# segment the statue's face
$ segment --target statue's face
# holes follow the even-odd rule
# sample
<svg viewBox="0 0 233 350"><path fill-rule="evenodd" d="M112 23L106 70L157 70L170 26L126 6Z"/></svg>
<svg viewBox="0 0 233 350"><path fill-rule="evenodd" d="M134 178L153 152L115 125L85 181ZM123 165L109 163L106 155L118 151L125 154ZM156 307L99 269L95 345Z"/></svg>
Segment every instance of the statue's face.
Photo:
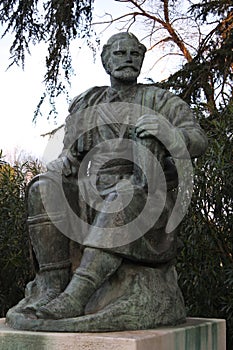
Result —
<svg viewBox="0 0 233 350"><path fill-rule="evenodd" d="M107 68L110 75L119 80L132 81L136 80L140 73L140 72L144 57L144 54L135 41L131 39L121 39L112 44L110 49L109 58L107 64Z"/></svg>

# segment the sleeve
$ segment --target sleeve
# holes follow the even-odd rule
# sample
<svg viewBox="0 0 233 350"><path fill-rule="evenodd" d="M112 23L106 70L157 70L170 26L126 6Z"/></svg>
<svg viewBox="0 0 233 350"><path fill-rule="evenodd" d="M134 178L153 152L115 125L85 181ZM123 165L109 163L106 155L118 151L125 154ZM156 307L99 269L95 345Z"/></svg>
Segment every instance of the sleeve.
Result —
<svg viewBox="0 0 233 350"><path fill-rule="evenodd" d="M182 100L181 98L169 92L164 93L165 102L161 108L160 113L167 117L167 118L172 125L180 130L180 135L183 139L189 152L191 158L199 157L205 152L208 145L208 141L206 136L203 130L197 121L194 117L193 113L187 103Z"/></svg>

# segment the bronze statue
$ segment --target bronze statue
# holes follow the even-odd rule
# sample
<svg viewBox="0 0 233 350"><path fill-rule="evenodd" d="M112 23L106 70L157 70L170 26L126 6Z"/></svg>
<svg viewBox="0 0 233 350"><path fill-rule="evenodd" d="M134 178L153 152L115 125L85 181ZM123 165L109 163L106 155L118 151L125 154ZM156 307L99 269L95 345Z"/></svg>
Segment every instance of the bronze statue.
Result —
<svg viewBox="0 0 233 350"><path fill-rule="evenodd" d="M161 325L173 325L185 321L185 309L182 296L178 286L174 263L181 244L177 235L180 226L176 224L170 232L166 228L177 198L178 175L174 159L194 158L203 154L207 146L207 139L187 104L175 95L156 86L137 83L146 49L132 33L124 32L112 36L104 47L101 55L104 68L110 76L111 86L94 87L75 98L71 103L65 127L64 148L60 158L48 165L47 172L34 178L28 187L28 227L35 260L36 277L26 288L25 298L7 313L7 322L15 328L34 330L63 331L93 331L139 329L152 328ZM150 194L155 204L147 207L146 216L142 214ZM77 224L72 219L74 212L84 224ZM77 241L72 246L75 253L71 253L71 241ZM153 156L157 161L152 164Z"/></svg>

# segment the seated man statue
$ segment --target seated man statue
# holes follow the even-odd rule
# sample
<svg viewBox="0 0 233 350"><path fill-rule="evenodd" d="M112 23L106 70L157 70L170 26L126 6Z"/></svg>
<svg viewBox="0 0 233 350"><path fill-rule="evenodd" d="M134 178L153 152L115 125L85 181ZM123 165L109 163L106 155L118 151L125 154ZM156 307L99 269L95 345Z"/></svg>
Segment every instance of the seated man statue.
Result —
<svg viewBox="0 0 233 350"><path fill-rule="evenodd" d="M174 263L181 244L178 238L179 222L168 230L167 226L177 199L179 170L176 166L176 159L185 159L199 157L205 152L207 145L206 137L187 104L177 96L154 85L137 83L146 49L132 33L122 32L112 36L104 46L101 57L104 68L110 76L111 86L93 87L75 98L71 103L65 125L64 148L59 158L48 165L47 172L35 177L28 186L28 225L36 272L35 280L27 285L25 298L7 313L7 322L15 328L34 330L63 331L90 331L144 329L163 325L176 324L185 320L185 310L182 295L178 287ZM74 240L80 257L77 264L71 261L70 244Z"/></svg>

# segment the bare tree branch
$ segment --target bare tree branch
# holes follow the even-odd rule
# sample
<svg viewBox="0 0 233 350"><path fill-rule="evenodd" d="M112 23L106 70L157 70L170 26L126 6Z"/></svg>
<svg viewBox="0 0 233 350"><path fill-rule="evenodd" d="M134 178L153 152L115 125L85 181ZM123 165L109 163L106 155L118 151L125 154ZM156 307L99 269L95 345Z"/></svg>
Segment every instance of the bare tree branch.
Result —
<svg viewBox="0 0 233 350"><path fill-rule="evenodd" d="M165 0L163 1L164 5L164 16L166 23L170 23L169 16L168 1L169 0Z"/></svg>
<svg viewBox="0 0 233 350"><path fill-rule="evenodd" d="M141 16L159 24L165 29L167 30L171 37L173 41L179 48L188 62L192 62L192 56L183 41L180 37L176 32L172 25L169 21L169 15L168 0L164 2L164 11L165 21L164 21L158 17L151 14L149 12L142 8L142 7L137 1L133 0L116 0L114 1L120 2L124 2L132 4L135 8L137 8L140 12L137 11L125 14L117 18L113 19L111 19L111 23L121 20L122 18L133 17L133 24L136 20L136 16ZM100 23L95 23L92 25L100 24L109 23L109 21ZM131 27L132 23L130 26Z"/></svg>
<svg viewBox="0 0 233 350"><path fill-rule="evenodd" d="M154 63L150 69L151 70L156 66L158 62L165 58L167 56L173 56L171 55L178 56L182 56L182 54L180 53L168 53L162 56L154 62Z"/></svg>
<svg viewBox="0 0 233 350"><path fill-rule="evenodd" d="M167 37L163 39L162 39L151 46L147 51L151 51L152 50L157 46L162 43L169 42L167 41L172 41L173 40L170 36L168 37Z"/></svg>

